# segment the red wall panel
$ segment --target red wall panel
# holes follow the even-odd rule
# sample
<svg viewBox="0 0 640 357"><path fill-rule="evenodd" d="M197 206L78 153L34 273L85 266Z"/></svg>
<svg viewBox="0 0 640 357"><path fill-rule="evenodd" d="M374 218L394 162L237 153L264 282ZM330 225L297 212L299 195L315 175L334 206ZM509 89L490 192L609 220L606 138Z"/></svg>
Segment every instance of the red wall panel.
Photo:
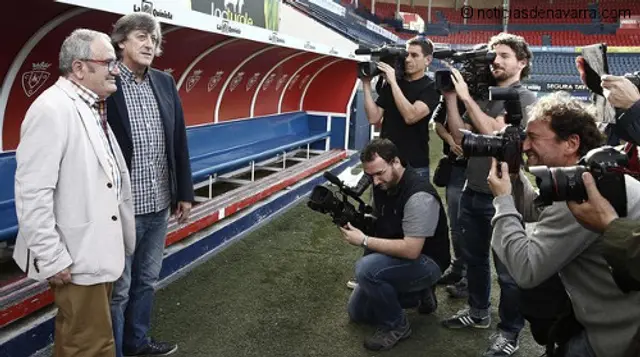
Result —
<svg viewBox="0 0 640 357"><path fill-rule="evenodd" d="M193 125L213 122L215 106L222 87L228 79L229 75L246 57L268 45L260 43L245 41L235 41L226 44L213 51L199 61L189 72L185 80L179 88L179 93L181 97L187 125Z"/></svg>
<svg viewBox="0 0 640 357"><path fill-rule="evenodd" d="M207 49L224 40L230 38L227 36L203 32L195 30L183 28L179 28L165 34L163 40L163 55L154 59L153 67L165 71L172 75L177 83L189 64Z"/></svg>
<svg viewBox="0 0 640 357"><path fill-rule="evenodd" d="M298 78L295 83L290 83L282 99L282 104L281 111L284 112L296 111L300 110L300 100L304 91L312 77L323 67L335 59L330 57L325 57L312 63L310 63L297 74Z"/></svg>
<svg viewBox="0 0 640 357"><path fill-rule="evenodd" d="M356 63L351 61L342 60L327 67L314 78L311 83L303 100L303 110L308 111L318 111L346 113L346 108L354 88L356 79ZM327 93L331 93L331 100L327 100Z"/></svg>
<svg viewBox="0 0 640 357"><path fill-rule="evenodd" d="M218 121L223 121L250 117L252 99L257 87L266 74L280 61L296 52L294 49L275 47L251 59L237 71L235 77L230 83L223 93L218 115Z"/></svg>

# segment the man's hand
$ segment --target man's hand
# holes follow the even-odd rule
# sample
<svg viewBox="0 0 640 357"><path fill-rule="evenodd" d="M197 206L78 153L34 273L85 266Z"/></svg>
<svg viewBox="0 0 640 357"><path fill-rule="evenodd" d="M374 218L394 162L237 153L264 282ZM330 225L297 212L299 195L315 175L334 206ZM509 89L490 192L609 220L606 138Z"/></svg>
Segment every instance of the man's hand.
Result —
<svg viewBox="0 0 640 357"><path fill-rule="evenodd" d="M494 197L505 195L510 195L512 192L512 186L507 163L501 163L500 169L501 177L498 176L498 161L494 158L492 158L492 163L490 171L487 180Z"/></svg>
<svg viewBox="0 0 640 357"><path fill-rule="evenodd" d="M183 201L179 201L175 213L178 223L181 224L186 223L189 217L192 206L191 202Z"/></svg>
<svg viewBox="0 0 640 357"><path fill-rule="evenodd" d="M598 190L591 174L587 172L582 174L584 185L586 189L588 200L583 203L579 204L575 202L566 202L569 208L579 223L586 228L595 232L602 233L611 222L619 217L610 202L603 197Z"/></svg>
<svg viewBox="0 0 640 357"><path fill-rule="evenodd" d="M447 143L450 147L450 149L456 156L460 157L464 155L462 147L456 143L454 138L451 136L450 135L447 139Z"/></svg>
<svg viewBox="0 0 640 357"><path fill-rule="evenodd" d="M602 82L601 81L602 88L609 91L605 91L605 97L613 107L627 110L636 102L640 100L640 93L637 87L630 81L622 76L603 75L601 78Z"/></svg>
<svg viewBox="0 0 640 357"><path fill-rule="evenodd" d="M363 242L365 234L360 230L354 227L348 222L347 225L343 227L339 227L342 233L343 239L350 244L357 246L361 246Z"/></svg>
<svg viewBox="0 0 640 357"><path fill-rule="evenodd" d="M53 286L62 286L66 284L71 282L71 276L70 269L66 268L53 276L47 279L49 283Z"/></svg>
<svg viewBox="0 0 640 357"><path fill-rule="evenodd" d="M463 101L466 101L471 99L467 83L464 80L460 72L454 67L450 67L452 80L458 97Z"/></svg>
<svg viewBox="0 0 640 357"><path fill-rule="evenodd" d="M389 65L383 62L379 62L377 66L379 70L381 70L386 80L389 84L396 83L396 78L395 69Z"/></svg>

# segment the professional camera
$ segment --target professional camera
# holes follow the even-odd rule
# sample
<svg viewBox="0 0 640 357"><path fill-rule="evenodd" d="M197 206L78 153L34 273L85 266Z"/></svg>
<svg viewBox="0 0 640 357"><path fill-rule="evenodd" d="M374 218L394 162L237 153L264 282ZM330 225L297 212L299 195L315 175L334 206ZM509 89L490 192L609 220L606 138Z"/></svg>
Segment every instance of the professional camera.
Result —
<svg viewBox="0 0 640 357"><path fill-rule="evenodd" d="M405 69L405 61L408 55L408 53L404 47L383 45L382 47L372 49L362 48L355 50L355 55L371 55L371 61L358 63L357 68L357 72L358 78L374 77L382 73L377 66L379 62L383 62L389 65L395 69L397 79L401 79L404 77Z"/></svg>
<svg viewBox="0 0 640 357"><path fill-rule="evenodd" d="M590 172L594 178L597 188L601 193L612 205L620 217L626 216L627 204L626 186L624 176L629 159L627 155L610 146L604 146L589 151L579 162L577 166L548 168L547 166L534 166L529 168L530 173L536 177L536 182L540 192L536 202L543 205L549 205L556 201L568 201L585 202L588 198L582 177L583 172Z"/></svg>
<svg viewBox="0 0 640 357"><path fill-rule="evenodd" d="M433 55L434 59L444 60L453 66L457 66L463 78L468 86L469 92L475 100L486 100L489 96L489 87L497 84L492 74L491 66L496 56L495 52L489 50L487 44L482 44L474 46L472 49L459 51L449 50L436 50ZM436 89L442 92L447 92L455 90L451 77L451 71L448 69L441 69L436 71L435 75Z"/></svg>
<svg viewBox="0 0 640 357"><path fill-rule="evenodd" d="M489 100L503 100L506 111L505 122L507 125L497 136L475 134L465 130L462 140L461 146L465 157L481 156L490 156L495 157L498 161L507 163L509 167L509 172L513 174L518 172L522 164L522 151L523 133L520 127L523 116L518 92L512 87L489 87Z"/></svg>
<svg viewBox="0 0 640 357"><path fill-rule="evenodd" d="M326 171L323 175L330 182L336 185L339 190L335 194L327 187L320 185L314 187L307 205L313 210L324 214L328 214L333 218L332 221L339 226L344 226L348 223L369 235L373 233L374 229L375 219L371 214L373 211L372 207L365 204L358 194L348 187L337 177L330 172ZM348 196L357 201L359 205L358 209L348 200ZM342 200L338 197L337 193L342 195Z"/></svg>

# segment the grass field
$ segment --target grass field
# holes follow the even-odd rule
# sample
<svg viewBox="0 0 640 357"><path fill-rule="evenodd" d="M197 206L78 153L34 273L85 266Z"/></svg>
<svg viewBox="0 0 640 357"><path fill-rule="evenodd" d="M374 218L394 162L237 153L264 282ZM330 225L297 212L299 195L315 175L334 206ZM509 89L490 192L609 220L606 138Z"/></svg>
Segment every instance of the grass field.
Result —
<svg viewBox="0 0 640 357"><path fill-rule="evenodd" d="M497 299L499 291L495 277L492 291L493 319L492 327L487 330L446 330L438 322L464 307L465 301L448 299L442 290L438 291L439 309L430 316L418 315L414 309L408 312L414 335L390 351L376 353L365 350L362 346L363 339L374 332L374 328L348 323L346 304L351 291L344 284L353 274L353 264L362 253L360 249L349 245L340 239L338 229L330 223L328 217L312 211L301 201L295 207L258 230L249 234L192 271L184 277L158 292L153 321L153 336L158 339L174 341L180 344L178 356L202 357L279 356L480 356L488 346L488 338L494 332L497 321ZM540 356L544 351L532 341L528 331L523 331L518 356ZM441 152L441 140L432 132L431 149L432 174Z"/></svg>

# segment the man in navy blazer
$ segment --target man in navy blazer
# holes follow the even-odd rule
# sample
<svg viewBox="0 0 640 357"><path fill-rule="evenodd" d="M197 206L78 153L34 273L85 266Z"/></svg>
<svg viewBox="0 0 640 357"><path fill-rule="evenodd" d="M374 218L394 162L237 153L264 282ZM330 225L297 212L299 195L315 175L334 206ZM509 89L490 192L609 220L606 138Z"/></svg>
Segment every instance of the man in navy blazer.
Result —
<svg viewBox="0 0 640 357"><path fill-rule="evenodd" d="M184 223L188 219L194 195L183 111L174 80L170 75L151 68L152 61L161 51L162 35L159 23L153 16L140 12L127 15L118 20L111 35L111 39L120 60L119 66L120 76L117 81L118 91L108 99L108 121L121 148L131 175L136 225L136 247L133 256L127 257L124 274L115 284L111 306L111 312L117 356L138 356L169 355L177 350L177 344L155 341L148 336L153 304L154 285L158 279L161 269L169 214L174 213L179 223Z"/></svg>

